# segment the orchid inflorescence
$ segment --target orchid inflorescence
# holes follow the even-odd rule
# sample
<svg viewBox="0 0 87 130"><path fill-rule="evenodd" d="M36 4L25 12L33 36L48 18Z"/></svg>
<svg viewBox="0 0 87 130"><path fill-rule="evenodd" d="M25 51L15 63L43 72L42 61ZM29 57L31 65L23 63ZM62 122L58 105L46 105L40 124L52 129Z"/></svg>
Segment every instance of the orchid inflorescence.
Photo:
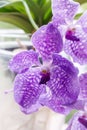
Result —
<svg viewBox="0 0 87 130"><path fill-rule="evenodd" d="M44 106L48 107L54 111L57 112L64 114L67 114L73 109L79 110L70 121L70 124L67 130L86 130L87 128L87 104L87 73L79 74L79 68L77 68L74 64L75 62L81 65L86 65L87 63L87 12L84 13L79 19L80 20L74 20L74 18L80 6L79 3L75 2L71 0L52 0L52 11L53 15L52 20L48 24L41 27L32 35L31 40L32 43L35 49L35 50L32 49L28 51L23 51L14 56L11 60L9 64L9 68L14 72L17 74L14 81L14 97L16 102L20 105L21 111L22 111L27 114L34 113L32 112L38 111L39 108ZM73 62L72 62L63 56L61 52L63 52L63 51L71 58L73 59ZM75 121L75 126L74 124Z"/></svg>

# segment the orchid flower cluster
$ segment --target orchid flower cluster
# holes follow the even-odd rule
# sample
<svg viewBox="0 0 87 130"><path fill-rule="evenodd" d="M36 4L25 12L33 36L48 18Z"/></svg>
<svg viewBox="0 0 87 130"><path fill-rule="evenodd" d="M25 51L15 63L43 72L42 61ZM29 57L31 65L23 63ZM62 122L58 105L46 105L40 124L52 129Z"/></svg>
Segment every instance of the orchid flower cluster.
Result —
<svg viewBox="0 0 87 130"><path fill-rule="evenodd" d="M31 38L31 41L35 49L36 50L33 50L23 51L14 56L11 60L9 64L9 68L14 72L17 74L14 81L14 95L15 101L19 104L21 111L25 113L25 114L29 114L39 110L39 108L45 106L51 109L56 112L64 114L68 113L73 109L79 110L74 116L71 120L69 126L66 130L86 130L87 128L87 93L87 73L84 73L79 75L79 68L77 68L74 64L75 62L81 65L86 65L87 63L87 12L84 13L79 19L80 20L74 20L74 18L80 6L79 3L75 2L71 0L52 0L52 11L53 15L52 19L48 24L41 27L35 32L34 33ZM73 59L73 62L63 56L61 52L63 52L63 51ZM75 121L75 126L74 124Z"/></svg>

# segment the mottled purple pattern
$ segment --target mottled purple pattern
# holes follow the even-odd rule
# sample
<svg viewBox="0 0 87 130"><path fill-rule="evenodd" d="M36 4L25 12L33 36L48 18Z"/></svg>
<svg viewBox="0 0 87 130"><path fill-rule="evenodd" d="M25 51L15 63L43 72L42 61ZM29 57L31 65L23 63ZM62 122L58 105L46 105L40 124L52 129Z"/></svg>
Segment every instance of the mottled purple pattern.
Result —
<svg viewBox="0 0 87 130"><path fill-rule="evenodd" d="M77 99L77 100L74 104L67 106L70 108L76 110L83 110L83 112L85 107L86 101L87 100Z"/></svg>
<svg viewBox="0 0 87 130"><path fill-rule="evenodd" d="M36 51L31 50L29 51L23 51L14 56L9 63L9 67L11 71L18 73L20 73L28 69L29 69L30 66L33 65L31 66L36 65L40 64L39 63L38 57L38 53L34 52Z"/></svg>
<svg viewBox="0 0 87 130"><path fill-rule="evenodd" d="M65 66L61 65L63 66L55 66L52 68L50 74L51 72L50 77L50 81L48 81L47 85L49 86L52 92L52 94L55 98L56 96L56 99L59 103L61 105L69 105L74 103L77 99L79 92L78 79L77 75L72 72L72 69L68 71L69 66L67 66L69 65Z"/></svg>
<svg viewBox="0 0 87 130"><path fill-rule="evenodd" d="M65 58L60 55L59 55L56 53L53 54L53 59L52 64L53 66L57 65L64 68L65 71L73 76L78 74L79 72L78 68L75 67L72 62L71 62Z"/></svg>
<svg viewBox="0 0 87 130"><path fill-rule="evenodd" d="M52 94L50 89L47 85L43 85L43 89L44 87L43 91L44 90L41 94L39 98L39 103L43 106L48 106L46 105L51 98L52 100Z"/></svg>
<svg viewBox="0 0 87 130"><path fill-rule="evenodd" d="M64 114L68 114L71 110L72 109L66 106L62 105L60 105L60 104L57 100L57 98L52 97L52 99L50 99L47 103L46 101L45 105L54 111L58 113Z"/></svg>
<svg viewBox="0 0 87 130"><path fill-rule="evenodd" d="M85 32L87 33L87 11L85 12L84 13L79 19L77 22L77 25L81 25Z"/></svg>
<svg viewBox="0 0 87 130"><path fill-rule="evenodd" d="M39 54L42 56L43 60L48 60L52 58L52 54L55 52L57 53L61 51L63 46L62 39L60 34L57 28L54 27L52 23L47 24L49 25L45 25L38 29L32 36L32 42L34 45Z"/></svg>
<svg viewBox="0 0 87 130"><path fill-rule="evenodd" d="M84 99L87 99L87 73L83 73L85 74L81 74L79 78L80 84L80 97Z"/></svg>
<svg viewBox="0 0 87 130"><path fill-rule="evenodd" d="M79 121L79 118L83 116L83 112L79 112L77 113L76 113L70 121L69 124L68 128L65 130L87 130L87 128L83 125L84 124Z"/></svg>
<svg viewBox="0 0 87 130"><path fill-rule="evenodd" d="M59 13L55 16L52 17L52 19L54 26L58 28L59 29L58 27L62 26L60 25L65 25L66 24L66 20L64 18L62 14L61 16L61 13L63 14L63 12L62 12L60 13Z"/></svg>
<svg viewBox="0 0 87 130"><path fill-rule="evenodd" d="M27 110L25 113L27 113L27 112L29 108L30 107L35 104L36 104L38 99L39 99L39 97L43 90L43 86L41 85L39 85L41 78L40 72L33 70L29 71L28 71L24 73L20 74L17 75L14 82L14 97L16 102L25 110Z"/></svg>
<svg viewBox="0 0 87 130"><path fill-rule="evenodd" d="M37 101L36 103L31 106L32 107L26 108L20 107L21 111L26 114L30 114L34 112L38 111L41 106L41 104Z"/></svg>
<svg viewBox="0 0 87 130"><path fill-rule="evenodd" d="M54 16L53 21L56 23L57 22L58 22L57 25L58 24L62 23L66 21L67 23L67 21L71 21L75 15L78 9L79 5L80 4L71 0L51 0L52 2L52 8L53 18ZM57 21L55 22L55 19Z"/></svg>
<svg viewBox="0 0 87 130"><path fill-rule="evenodd" d="M74 39L67 39L66 37L64 47L65 52L71 56L72 56L72 57L74 61L74 62L78 62L80 64L86 64L87 62L87 35L82 29L81 26L77 27L73 29L72 30L73 34L71 35L76 37L76 39L72 38ZM80 40L75 40L78 39Z"/></svg>

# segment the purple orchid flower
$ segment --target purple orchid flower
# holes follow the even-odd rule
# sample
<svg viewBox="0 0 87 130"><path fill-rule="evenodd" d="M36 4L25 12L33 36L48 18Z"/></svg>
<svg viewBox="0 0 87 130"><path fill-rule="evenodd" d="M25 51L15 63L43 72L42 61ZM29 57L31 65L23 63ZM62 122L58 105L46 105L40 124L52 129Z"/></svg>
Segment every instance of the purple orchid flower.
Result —
<svg viewBox="0 0 87 130"><path fill-rule="evenodd" d="M80 4L71 0L52 0L52 7L53 19L53 23L58 29L59 30L60 30L62 37L63 35L64 42L63 40L64 46L64 51L68 54L73 58L74 62L78 62L80 64L86 64L87 62L87 12L86 12L82 15L78 21L75 21L74 19L74 15L75 17L77 10L78 12L79 5Z"/></svg>
<svg viewBox="0 0 87 130"><path fill-rule="evenodd" d="M73 60L81 64L86 64L87 62L87 39L86 32L87 34L86 20L83 18L87 16L87 13L84 13L79 20L74 23L74 17L79 7L79 3L69 0L52 0L52 7L53 17L52 22L48 23L48 24L41 27L32 35L31 40L35 49L36 50L25 51L21 52L12 58L9 64L9 69L17 74L14 81L14 96L15 100L19 105L21 109L21 111L25 113L25 114L29 114L36 111L41 107L44 106L48 107L54 111L57 112L65 114L69 112L70 112L71 109L75 109L85 111L86 106L87 102L87 96L86 98L87 92L86 93L87 83L85 79L86 79L87 75L86 73L81 75L82 76L78 77L78 70L70 61L58 54L59 53L64 49L66 53L72 56ZM73 118L70 123L69 128L68 126L67 130L74 130L78 129L85 130L87 127L87 117L84 112L78 112ZM74 122L76 122L76 126L74 126Z"/></svg>
<svg viewBox="0 0 87 130"><path fill-rule="evenodd" d="M87 114L81 111L80 111L74 115L70 121L69 124L68 128L65 130L87 130Z"/></svg>
<svg viewBox="0 0 87 130"><path fill-rule="evenodd" d="M11 60L10 65L10 69L16 72L17 74L17 70L21 73L18 73L17 75L14 82L14 96L17 103L21 106L21 110L26 113L31 113L32 111L36 111L42 104L42 106L44 105L49 107L54 111L63 113L67 111L66 108L66 106L68 106L74 103L77 99L79 93L78 78L78 69L74 67L72 63L66 59L55 53L54 55L53 53L53 61L47 64L42 64L38 63L38 65L34 66L33 65L34 62L28 59L27 60L28 61L24 62L24 69L23 66L23 61L24 61L27 59L25 58L28 53L31 60L30 53L32 52L32 56L36 54L37 57L37 54L36 52L32 51L25 51L18 54ZM20 61L20 65L18 59L21 57L22 54L22 58ZM30 65L31 61L32 63L30 67L28 67L28 63ZM34 60L38 59L37 58L36 56L36 59L32 59ZM17 66L17 68L16 70L15 66ZM21 65L22 63L22 67L21 69ZM21 72L19 71L20 70L21 70ZM24 53L24 57L23 55ZM18 69L19 68L19 70Z"/></svg>

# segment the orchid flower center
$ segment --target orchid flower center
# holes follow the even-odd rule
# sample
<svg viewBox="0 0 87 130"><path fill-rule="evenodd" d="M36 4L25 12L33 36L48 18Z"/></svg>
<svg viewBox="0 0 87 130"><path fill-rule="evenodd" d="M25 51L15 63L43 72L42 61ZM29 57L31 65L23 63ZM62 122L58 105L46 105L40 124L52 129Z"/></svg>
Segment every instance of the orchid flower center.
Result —
<svg viewBox="0 0 87 130"><path fill-rule="evenodd" d="M47 70L42 70L41 74L42 78L41 79L40 84L46 84L46 82L50 80L50 72Z"/></svg>
<svg viewBox="0 0 87 130"><path fill-rule="evenodd" d="M83 116L79 117L78 121L87 128L87 118L84 114Z"/></svg>
<svg viewBox="0 0 87 130"><path fill-rule="evenodd" d="M80 39L75 36L75 28L73 28L68 30L67 31L65 37L67 40L76 41L80 41Z"/></svg>

